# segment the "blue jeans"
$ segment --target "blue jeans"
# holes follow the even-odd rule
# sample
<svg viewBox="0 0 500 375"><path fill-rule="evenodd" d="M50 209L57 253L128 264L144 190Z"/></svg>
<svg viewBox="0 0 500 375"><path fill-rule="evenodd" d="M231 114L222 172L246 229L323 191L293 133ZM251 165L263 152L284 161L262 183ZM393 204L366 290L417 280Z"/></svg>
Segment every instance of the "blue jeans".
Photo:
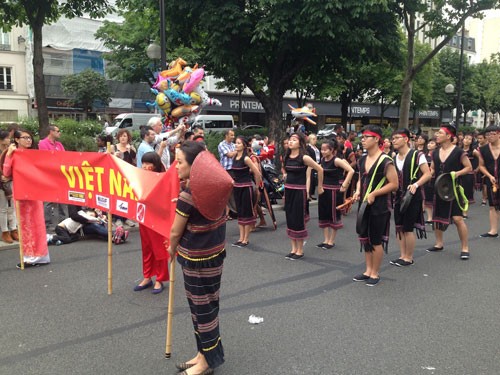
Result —
<svg viewBox="0 0 500 375"><path fill-rule="evenodd" d="M83 227L83 231L85 235L97 235L100 239L107 240L108 236L108 231L107 226L95 223L90 223L92 224L85 224Z"/></svg>

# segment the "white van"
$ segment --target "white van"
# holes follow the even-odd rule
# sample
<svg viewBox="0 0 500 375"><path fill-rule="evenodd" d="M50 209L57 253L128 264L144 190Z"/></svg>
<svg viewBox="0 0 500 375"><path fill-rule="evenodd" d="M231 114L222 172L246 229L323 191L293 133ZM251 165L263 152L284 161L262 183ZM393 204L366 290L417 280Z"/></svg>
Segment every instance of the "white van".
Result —
<svg viewBox="0 0 500 375"><path fill-rule="evenodd" d="M155 117L161 117L161 115L159 114L150 113L146 114L142 113L124 113L116 116L112 124L105 129L105 134L110 134L114 136L118 131L120 129L126 129L131 132L136 130L139 131L141 125L147 125L150 118Z"/></svg>
<svg viewBox="0 0 500 375"><path fill-rule="evenodd" d="M190 125L193 126L200 126L207 132L221 132L230 129L234 129L234 120L232 115L197 115Z"/></svg>

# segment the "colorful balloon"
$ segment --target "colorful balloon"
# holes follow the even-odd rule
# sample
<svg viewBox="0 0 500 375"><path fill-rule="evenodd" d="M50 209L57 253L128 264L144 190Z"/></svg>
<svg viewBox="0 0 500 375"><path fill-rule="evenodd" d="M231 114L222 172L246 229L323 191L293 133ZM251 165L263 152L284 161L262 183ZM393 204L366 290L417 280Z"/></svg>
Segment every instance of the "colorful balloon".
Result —
<svg viewBox="0 0 500 375"><path fill-rule="evenodd" d="M195 70L194 70L186 81L183 86L183 91L188 94L194 90L198 85L203 78L205 73L204 69L203 68L199 68Z"/></svg>

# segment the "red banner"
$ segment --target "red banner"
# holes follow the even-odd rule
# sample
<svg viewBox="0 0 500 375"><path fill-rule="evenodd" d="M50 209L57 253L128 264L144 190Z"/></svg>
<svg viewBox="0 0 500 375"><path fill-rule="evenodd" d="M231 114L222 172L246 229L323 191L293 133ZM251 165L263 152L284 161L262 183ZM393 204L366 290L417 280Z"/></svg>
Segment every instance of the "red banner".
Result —
<svg viewBox="0 0 500 375"><path fill-rule="evenodd" d="M176 204L171 201L179 194L179 180L175 168L171 168L165 173L158 173L142 170L110 154L90 152L71 152L28 150L17 149L14 153L13 166L13 179L14 199L19 200L37 200L92 207L134 220L150 228L168 238L175 213Z"/></svg>

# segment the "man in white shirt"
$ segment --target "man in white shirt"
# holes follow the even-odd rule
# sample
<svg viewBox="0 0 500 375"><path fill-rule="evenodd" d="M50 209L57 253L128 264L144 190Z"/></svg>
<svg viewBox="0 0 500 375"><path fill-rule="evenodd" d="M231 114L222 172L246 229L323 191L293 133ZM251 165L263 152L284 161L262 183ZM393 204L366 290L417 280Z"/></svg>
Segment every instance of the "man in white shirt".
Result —
<svg viewBox="0 0 500 375"><path fill-rule="evenodd" d="M175 145L179 140L182 135L185 131L184 125L180 125L175 129L169 132L162 132L162 125L161 118L157 117L152 117L148 122L148 126L150 126L155 133L155 138L153 143L153 147L160 157L166 169L170 168L170 146Z"/></svg>

